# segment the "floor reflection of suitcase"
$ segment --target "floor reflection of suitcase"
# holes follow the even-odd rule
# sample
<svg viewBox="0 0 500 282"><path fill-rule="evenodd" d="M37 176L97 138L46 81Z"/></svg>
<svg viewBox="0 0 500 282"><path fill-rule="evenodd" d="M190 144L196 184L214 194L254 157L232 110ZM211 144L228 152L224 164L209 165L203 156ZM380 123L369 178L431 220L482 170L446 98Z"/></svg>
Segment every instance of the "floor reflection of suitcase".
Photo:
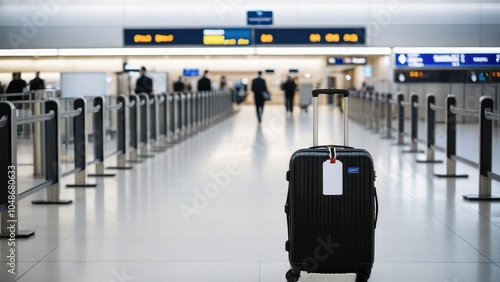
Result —
<svg viewBox="0 0 500 282"><path fill-rule="evenodd" d="M373 161L368 151L348 147L348 121L344 120L345 146L317 146L317 94L343 94L345 98L344 118L348 117L348 90L339 89L317 89L313 91L313 97L314 147L298 150L292 155L287 176L289 187L285 211L287 215L288 233L288 240L285 247L288 252L291 269L285 274L288 282L298 281L302 270L311 273L356 273L356 281L367 281L370 276L374 261L375 230L378 212L378 206L375 185L375 174Z"/></svg>
<svg viewBox="0 0 500 282"><path fill-rule="evenodd" d="M313 85L311 84L299 84L299 105L302 110L306 112L307 112L309 104L310 106L312 101L312 96L311 94L313 89Z"/></svg>

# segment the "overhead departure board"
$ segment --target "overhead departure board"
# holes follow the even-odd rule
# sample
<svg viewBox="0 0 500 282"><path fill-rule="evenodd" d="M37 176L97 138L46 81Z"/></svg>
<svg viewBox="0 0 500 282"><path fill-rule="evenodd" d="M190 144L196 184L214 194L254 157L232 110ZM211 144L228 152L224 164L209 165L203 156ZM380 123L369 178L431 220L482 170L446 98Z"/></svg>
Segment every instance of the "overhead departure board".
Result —
<svg viewBox="0 0 500 282"><path fill-rule="evenodd" d="M320 28L298 29L291 28L287 29L261 29L239 28L207 28L205 29L124 29L124 46L174 46L178 45L183 46L252 46L258 45L275 46L290 45L309 46L318 45L322 46L329 45L365 45L365 28Z"/></svg>
<svg viewBox="0 0 500 282"><path fill-rule="evenodd" d="M426 83L430 82L451 83L500 83L500 69L475 69L473 70L469 69L465 70L455 69L445 69L441 70L429 69L397 69L394 74L394 82L401 83Z"/></svg>
<svg viewBox="0 0 500 282"><path fill-rule="evenodd" d="M258 45L329 45L352 44L358 45L361 44L365 44L365 28L332 28L300 29L290 28L284 29L254 29L255 37L255 44Z"/></svg>
<svg viewBox="0 0 500 282"><path fill-rule="evenodd" d="M124 46L152 46L156 45L160 46L177 45L186 45L197 46L201 45L208 46L247 46L252 44L252 36L251 29L218 29L216 28L212 29L124 29Z"/></svg>
<svg viewBox="0 0 500 282"><path fill-rule="evenodd" d="M417 53L411 54L396 53L396 67L407 67L416 68L420 67L424 68L431 67L473 67L500 67L500 53L478 54L453 53L443 54L421 54Z"/></svg>

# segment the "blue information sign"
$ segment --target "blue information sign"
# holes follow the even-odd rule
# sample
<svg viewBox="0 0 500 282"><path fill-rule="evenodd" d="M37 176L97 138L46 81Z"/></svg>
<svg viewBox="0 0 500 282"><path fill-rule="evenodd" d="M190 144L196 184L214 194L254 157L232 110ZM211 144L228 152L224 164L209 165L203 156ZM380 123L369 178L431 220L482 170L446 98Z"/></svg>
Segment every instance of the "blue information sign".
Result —
<svg viewBox="0 0 500 282"><path fill-rule="evenodd" d="M367 58L365 57L328 57L327 60L327 64L330 65L365 65L367 62Z"/></svg>
<svg viewBox="0 0 500 282"><path fill-rule="evenodd" d="M199 69L183 69L183 76L188 77L199 76Z"/></svg>
<svg viewBox="0 0 500 282"><path fill-rule="evenodd" d="M496 54L464 54L460 53L438 54L410 54L396 53L396 67L409 67L411 68L428 67L496 67L500 66L500 53Z"/></svg>
<svg viewBox="0 0 500 282"><path fill-rule="evenodd" d="M273 15L272 11L248 11L247 14L247 24L250 25L272 25L273 23Z"/></svg>

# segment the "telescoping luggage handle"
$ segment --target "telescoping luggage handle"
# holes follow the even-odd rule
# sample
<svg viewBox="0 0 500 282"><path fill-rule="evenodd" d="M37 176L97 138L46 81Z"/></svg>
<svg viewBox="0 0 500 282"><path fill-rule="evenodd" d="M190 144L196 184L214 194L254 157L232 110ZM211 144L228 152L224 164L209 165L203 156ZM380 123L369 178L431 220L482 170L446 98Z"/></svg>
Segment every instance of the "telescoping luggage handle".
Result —
<svg viewBox="0 0 500 282"><path fill-rule="evenodd" d="M313 146L318 146L318 100L317 98L319 94L334 95L343 95L345 99L344 102L344 146L349 146L349 139L348 116L348 101L349 91L345 89L315 89L312 91L313 101Z"/></svg>

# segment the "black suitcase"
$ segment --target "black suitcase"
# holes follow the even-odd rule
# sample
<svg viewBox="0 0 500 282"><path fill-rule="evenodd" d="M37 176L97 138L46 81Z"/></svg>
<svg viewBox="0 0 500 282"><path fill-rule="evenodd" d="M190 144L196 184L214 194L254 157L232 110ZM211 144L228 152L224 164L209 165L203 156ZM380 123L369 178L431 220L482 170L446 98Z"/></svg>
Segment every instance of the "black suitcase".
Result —
<svg viewBox="0 0 500 282"><path fill-rule="evenodd" d="M313 93L314 125L314 147L298 150L292 155L287 176L289 187L285 211L287 216L288 230L288 240L285 245L285 249L289 252L289 259L291 268L286 275L287 281L299 281L300 271L305 271L311 273L356 273L356 281L367 281L371 273L374 261L375 230L378 213L378 203L374 183L376 178L372 157L367 151L348 147L348 90L338 89L314 89ZM345 100L344 123L344 146L317 146L317 94L343 94ZM337 178L330 184L323 186L323 165L326 165L325 171L330 171L329 160L338 162L332 165L343 165L338 167ZM330 187L326 186L335 186L335 195L332 195Z"/></svg>

